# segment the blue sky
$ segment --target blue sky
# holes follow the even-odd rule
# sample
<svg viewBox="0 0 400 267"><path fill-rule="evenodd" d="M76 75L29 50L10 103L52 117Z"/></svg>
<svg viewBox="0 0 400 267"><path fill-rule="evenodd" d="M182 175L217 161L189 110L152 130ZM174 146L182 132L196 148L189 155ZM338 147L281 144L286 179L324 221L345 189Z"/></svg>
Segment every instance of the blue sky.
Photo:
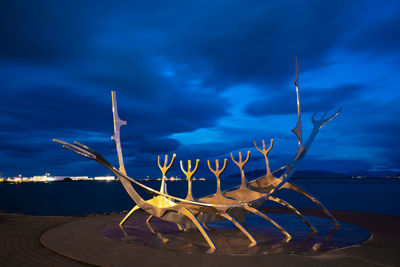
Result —
<svg viewBox="0 0 400 267"><path fill-rule="evenodd" d="M156 165L157 155L177 153L177 160L201 158L200 173L206 173L206 160L227 157L228 153L251 149L252 153L247 169L263 169L263 156L251 147L254 140L275 138L275 145L270 154L273 169L286 164L296 152L296 137L289 131L296 125L296 102L294 85L294 57L299 57L304 136L308 135L311 125L310 117L314 111L323 111L330 106L343 107L343 112L322 129L301 168L350 173L356 173L361 170L391 170L399 172L400 95L398 81L400 73L400 4L396 1L184 1L121 1L117 3L101 1L3 1L0 5L0 90L1 94L0 117L0 172L5 176L42 174L47 171L54 175L101 175L108 172L94 163L64 150L50 141L54 138L70 141L77 140L101 152L111 162L116 164L115 149L110 137L113 133L110 90L117 91L120 117L129 123L122 130L123 149L129 175L136 177L160 175ZM228 172L237 171L230 162ZM178 163L173 169L178 174Z"/></svg>

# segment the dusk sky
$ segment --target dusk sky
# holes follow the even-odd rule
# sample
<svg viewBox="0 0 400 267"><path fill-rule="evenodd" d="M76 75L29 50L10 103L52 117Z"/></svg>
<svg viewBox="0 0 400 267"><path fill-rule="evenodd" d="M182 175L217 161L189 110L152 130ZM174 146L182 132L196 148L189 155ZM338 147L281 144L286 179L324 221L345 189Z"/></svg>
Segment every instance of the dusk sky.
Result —
<svg viewBox="0 0 400 267"><path fill-rule="evenodd" d="M88 145L102 154L113 164L117 166L115 146L110 137L113 133L110 90L116 90L120 117L129 123L121 129L122 144L128 173L132 177L155 176L160 174L156 164L157 155L177 153L174 169L178 174L178 160L200 159L200 173L206 173L206 160L228 157L230 152L251 150L251 159L244 170L264 169L263 155L255 150L252 143L274 138L276 144L270 153L271 167L275 169L287 164L297 152L296 137L289 131L296 125L295 56L299 57L300 73L300 96L302 100L304 136L308 136L312 124L310 118L314 111L323 111L330 106L343 108L342 113L322 128L300 169L355 173L361 170L376 171L388 170L400 172L400 89L400 1L198 1L42 1L2 1L0 5L0 112L0 171L2 176L13 176L20 173L26 176L41 175L48 171L53 175L102 175L110 173L98 164L63 149L51 140L55 138L71 142L75 140ZM238 171L230 160L228 172Z"/></svg>

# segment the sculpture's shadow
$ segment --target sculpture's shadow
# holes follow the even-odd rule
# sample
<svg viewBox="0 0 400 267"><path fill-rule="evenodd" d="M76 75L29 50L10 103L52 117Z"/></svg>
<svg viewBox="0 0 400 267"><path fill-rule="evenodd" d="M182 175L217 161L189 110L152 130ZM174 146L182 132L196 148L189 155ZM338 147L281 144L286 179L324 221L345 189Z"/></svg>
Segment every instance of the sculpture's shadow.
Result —
<svg viewBox="0 0 400 267"><path fill-rule="evenodd" d="M219 255L291 254L313 254L361 243L367 240L370 236L369 232L358 226L344 222L340 222L340 226L335 228L330 219L314 217L307 217L320 232L314 234L296 215L288 214L268 214L275 220L283 224L289 233L294 233L292 239L288 240L274 227L265 223L262 219L256 216L248 216L245 225L258 242L257 246L249 247L249 242L245 235L227 221L221 221L207 224L210 236L218 249L212 252ZM174 224L155 218L151 219L151 224L147 223L145 216L137 216L127 221L122 228L117 223L109 224L101 229L101 233L106 237L142 246L177 251L190 253L197 252L210 253L208 245L196 229L181 230Z"/></svg>

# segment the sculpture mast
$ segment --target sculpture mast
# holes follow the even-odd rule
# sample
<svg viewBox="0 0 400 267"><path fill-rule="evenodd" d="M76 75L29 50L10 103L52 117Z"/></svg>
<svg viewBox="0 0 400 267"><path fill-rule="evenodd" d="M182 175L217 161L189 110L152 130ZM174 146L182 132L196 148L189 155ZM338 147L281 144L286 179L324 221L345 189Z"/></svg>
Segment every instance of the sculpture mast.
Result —
<svg viewBox="0 0 400 267"><path fill-rule="evenodd" d="M296 126L291 131L297 136L298 142L298 151L296 157L298 157L302 152L304 148L303 146L302 137L302 128L301 111L299 93L299 85L298 66L298 59L296 55L295 60L295 68L296 78L294 82L296 89L297 104L297 108L298 118Z"/></svg>
<svg viewBox="0 0 400 267"><path fill-rule="evenodd" d="M126 175L126 170L125 170L123 158L121 145L120 138L120 127L124 125L127 125L127 122L120 119L118 115L117 104L116 95L115 91L111 91L112 97L112 106L114 125L114 134L111 138L115 141L118 158L119 166L119 171Z"/></svg>

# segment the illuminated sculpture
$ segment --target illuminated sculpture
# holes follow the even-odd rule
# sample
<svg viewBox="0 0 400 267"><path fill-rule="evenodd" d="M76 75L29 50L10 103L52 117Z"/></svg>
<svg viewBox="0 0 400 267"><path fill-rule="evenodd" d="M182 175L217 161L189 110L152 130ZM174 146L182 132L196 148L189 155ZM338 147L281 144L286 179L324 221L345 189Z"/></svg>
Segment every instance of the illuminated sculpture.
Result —
<svg viewBox="0 0 400 267"><path fill-rule="evenodd" d="M164 164L160 163L160 157L158 157L158 165L162 173L161 187L159 191L149 187L129 177L125 170L120 141L120 127L127 124L118 117L116 94L112 92L114 127L114 136L111 138L115 141L119 164L119 169L113 166L94 150L76 141L72 144L58 140L52 140L61 144L65 148L83 156L98 162L106 167L117 176L125 189L136 205L125 217L120 223L121 228L124 223L136 210L141 209L150 214L146 222L151 228L150 221L154 216L168 222L175 223L180 230L197 227L207 242L212 252L216 247L206 230L208 223L220 220L224 218L233 223L250 241L250 247L258 244L254 237L242 225L247 215L251 213L258 215L278 228L284 234L286 242L291 239L290 234L274 221L257 208L267 200L271 200L287 207L295 213L316 233L317 230L300 212L287 202L274 196L276 192L282 188L291 189L304 195L320 206L327 216L338 226L337 221L325 207L314 197L299 187L288 181L292 176L308 150L321 127L334 118L341 110L329 116L327 110L319 120L315 120L316 112L312 117L313 129L307 141L303 143L297 67L297 57L296 59L296 79L294 83L296 88L298 118L297 125L292 131L298 138L298 148L297 153L292 162L274 172L269 169L268 154L273 146L273 138L267 149L263 139L261 150L254 141L255 147L264 155L266 164L266 175L249 182L245 176L243 168L249 159L250 151L248 151L245 161L239 151L238 160L231 154L232 161L239 167L241 175L241 183L240 187L222 192L220 186L220 176L227 164L226 158L221 169L218 160L215 161L215 169L212 168L210 161L207 161L209 169L214 173L217 183L217 189L215 194L195 199L192 194L192 187L191 178L198 168L199 160L196 160L194 169L189 159L186 171L182 160L179 165L185 174L188 181L188 191L185 199L169 195L167 191L166 174L174 162L176 155L174 154L168 163L168 155L165 155ZM133 185L142 188L154 197L146 201L138 194ZM279 171L284 172L278 177L272 175Z"/></svg>

